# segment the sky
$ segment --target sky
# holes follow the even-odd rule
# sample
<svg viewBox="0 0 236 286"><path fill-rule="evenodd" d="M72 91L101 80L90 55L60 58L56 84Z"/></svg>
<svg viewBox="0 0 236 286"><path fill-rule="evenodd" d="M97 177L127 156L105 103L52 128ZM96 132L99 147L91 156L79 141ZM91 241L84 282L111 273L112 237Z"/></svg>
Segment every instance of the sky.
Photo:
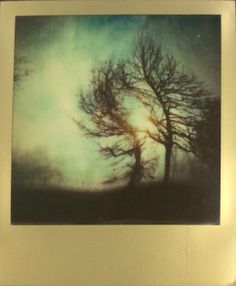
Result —
<svg viewBox="0 0 236 286"><path fill-rule="evenodd" d="M13 149L19 152L43 151L46 155L61 171L65 176L68 185L86 188L104 188L103 182L113 173L110 162L99 153L96 141L86 137L71 118L87 119L78 108L78 95L81 90L88 88L91 77L91 71L103 61L109 58L119 59L128 55L137 34L140 30L149 31L161 45L164 53L171 53L189 71L196 73L199 79L207 82L214 91L216 96L220 96L220 18L216 16L181 16L136 15L88 16L24 16L16 17L15 44L15 60L23 55L29 62L25 64L30 71L29 75L22 79L19 87L14 89L13 113ZM163 147L154 147L150 144L147 149L150 155L152 153L159 157L159 164L156 177L161 177L163 173ZM136 107L132 115L137 125L148 124L145 120L145 113Z"/></svg>

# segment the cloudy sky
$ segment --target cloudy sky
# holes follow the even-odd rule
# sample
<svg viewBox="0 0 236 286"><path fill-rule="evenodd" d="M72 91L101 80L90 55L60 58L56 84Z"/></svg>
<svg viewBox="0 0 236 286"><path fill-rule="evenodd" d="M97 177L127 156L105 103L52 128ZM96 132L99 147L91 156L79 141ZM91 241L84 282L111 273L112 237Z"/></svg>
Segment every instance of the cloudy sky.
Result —
<svg viewBox="0 0 236 286"><path fill-rule="evenodd" d="M114 16L58 16L16 17L15 47L15 59L24 56L29 60L28 66L31 71L29 75L22 80L19 87L14 90L13 148L21 152L41 150L60 168L67 178L68 184L92 188L103 186L102 182L112 172L109 161L104 159L99 153L96 143L85 137L71 119L71 117L84 118L78 108L76 95L82 89L87 89L91 75L91 70L104 60L110 57L115 58L126 56L129 52L136 35L141 29L151 32L162 46L163 52L171 53L187 70L195 72L200 79L208 83L215 91L216 96L220 96L220 20L218 16ZM139 125L145 121L145 114L134 109L134 117ZM156 151L160 158L160 165L156 175L162 176L162 147ZM151 146L148 151L152 151Z"/></svg>

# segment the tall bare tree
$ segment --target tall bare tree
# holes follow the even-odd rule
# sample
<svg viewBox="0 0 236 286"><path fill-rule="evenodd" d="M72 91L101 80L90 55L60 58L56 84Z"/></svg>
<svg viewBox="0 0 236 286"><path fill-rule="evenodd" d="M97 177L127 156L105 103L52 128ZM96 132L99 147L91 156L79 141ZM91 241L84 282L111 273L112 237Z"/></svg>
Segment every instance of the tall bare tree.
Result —
<svg viewBox="0 0 236 286"><path fill-rule="evenodd" d="M165 152L164 183L169 182L171 167L171 159L172 151L174 146L186 152L192 152L190 141L193 135L194 131L193 127L197 118L201 115L201 107L203 99L211 95L210 91L205 84L197 80L194 74L185 72L183 68L179 66L177 62L173 56L162 54L161 46L157 44L153 37L149 35L141 33L137 38L131 56L126 65L126 75L123 79L127 90L133 91L133 92L150 112L150 120L155 128L156 132L147 131L148 136L156 142L164 146Z"/></svg>
<svg viewBox="0 0 236 286"><path fill-rule="evenodd" d="M125 77L124 65L120 63L116 64L109 60L102 65L96 70L93 71L92 78L89 91L85 93L81 93L79 98L79 108L88 115L89 120L85 122L79 121L75 121L87 136L99 139L103 139L99 144L100 150L105 157L113 159L113 167L118 166L119 170L115 172L113 177L106 182L113 182L117 180L128 180L129 187L133 187L145 177L152 177L155 168L151 161L145 162L142 157L142 152L144 148L144 138L139 138L137 129L130 124L128 119L129 115L123 104L126 91L124 87ZM126 164L126 168L121 166L121 160ZM131 161L127 164L127 157ZM105 143L105 137L108 141Z"/></svg>

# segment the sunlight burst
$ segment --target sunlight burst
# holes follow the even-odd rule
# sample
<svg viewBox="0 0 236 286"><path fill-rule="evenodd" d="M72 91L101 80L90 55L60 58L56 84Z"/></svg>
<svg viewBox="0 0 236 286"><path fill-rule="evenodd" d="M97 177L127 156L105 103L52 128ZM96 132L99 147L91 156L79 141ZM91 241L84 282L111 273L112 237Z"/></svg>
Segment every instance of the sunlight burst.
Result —
<svg viewBox="0 0 236 286"><path fill-rule="evenodd" d="M134 108L130 116L130 123L131 123L133 127L137 128L138 132L144 132L148 131L151 132L155 131L153 129L154 127L152 123L150 122L149 117L150 116L146 110L145 110L140 104L138 108Z"/></svg>

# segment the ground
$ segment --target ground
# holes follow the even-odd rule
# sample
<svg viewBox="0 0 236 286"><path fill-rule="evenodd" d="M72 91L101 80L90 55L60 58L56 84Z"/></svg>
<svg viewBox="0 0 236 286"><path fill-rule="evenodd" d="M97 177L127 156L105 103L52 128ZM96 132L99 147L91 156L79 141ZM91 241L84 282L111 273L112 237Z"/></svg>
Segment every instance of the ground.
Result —
<svg viewBox="0 0 236 286"><path fill-rule="evenodd" d="M93 191L87 192L79 190L47 188L13 188L12 195L12 224L47 224L51 225L60 224L219 224L219 215L220 211L219 196L219 191L216 185L212 184L201 188L185 183L173 183L166 186L160 183L151 183L140 185L131 191L126 188L122 188L104 191Z"/></svg>

